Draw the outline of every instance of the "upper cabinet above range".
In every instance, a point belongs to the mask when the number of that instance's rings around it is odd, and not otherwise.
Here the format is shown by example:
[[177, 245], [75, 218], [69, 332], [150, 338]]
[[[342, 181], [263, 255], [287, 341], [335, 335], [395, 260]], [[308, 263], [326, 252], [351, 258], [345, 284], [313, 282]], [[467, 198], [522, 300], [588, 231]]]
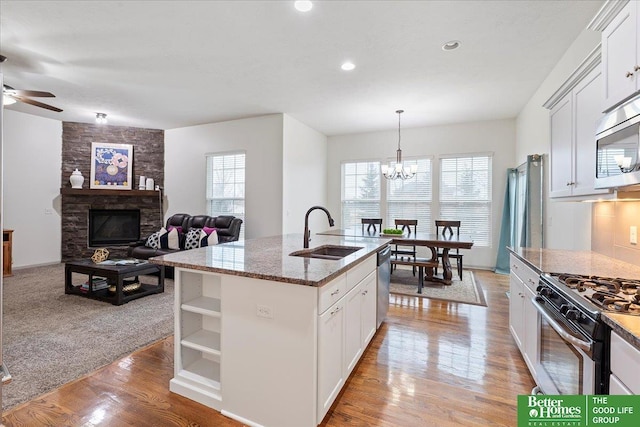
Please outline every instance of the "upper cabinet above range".
[[568, 197], [572, 198], [609, 193], [609, 190], [595, 190], [595, 135], [598, 122], [603, 116], [601, 111], [602, 99], [601, 47], [597, 46], [543, 106], [550, 110], [550, 151], [549, 198]]
[[[629, 1], [617, 14], [613, 15], [614, 10], [609, 14], [613, 17], [602, 30], [602, 49], [603, 71], [604, 97], [603, 111], [608, 111], [635, 94], [640, 90], [640, 43], [638, 42], [640, 34], [640, 7], [637, 1]], [[592, 29], [599, 29], [595, 25]]]

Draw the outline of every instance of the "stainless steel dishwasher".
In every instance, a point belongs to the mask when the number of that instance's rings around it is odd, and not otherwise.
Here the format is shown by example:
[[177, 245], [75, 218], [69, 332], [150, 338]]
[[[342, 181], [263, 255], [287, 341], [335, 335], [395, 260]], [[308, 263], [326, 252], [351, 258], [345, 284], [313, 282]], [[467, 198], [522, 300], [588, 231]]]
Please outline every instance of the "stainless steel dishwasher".
[[389, 293], [391, 269], [390, 261], [391, 255], [391, 248], [389, 244], [379, 250], [377, 254], [377, 318], [377, 328], [379, 328], [383, 320], [385, 320], [387, 315], [389, 304]]

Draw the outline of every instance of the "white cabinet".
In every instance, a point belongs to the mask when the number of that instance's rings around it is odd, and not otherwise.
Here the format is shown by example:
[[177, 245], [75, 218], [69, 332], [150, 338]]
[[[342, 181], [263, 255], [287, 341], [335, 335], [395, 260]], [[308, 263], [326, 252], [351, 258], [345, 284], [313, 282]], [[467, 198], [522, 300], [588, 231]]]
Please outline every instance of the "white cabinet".
[[175, 344], [174, 377], [170, 382], [170, 390], [193, 399], [206, 402], [210, 406], [220, 410], [221, 395], [220, 366], [222, 352], [220, 335], [221, 331], [221, 304], [220, 293], [221, 289], [220, 276], [205, 274], [197, 274], [178, 270], [175, 283]]
[[375, 273], [373, 273], [363, 280], [362, 299], [362, 325], [363, 351], [369, 343], [375, 334], [377, 325], [376, 321], [377, 309], [377, 279]]
[[603, 110], [608, 110], [640, 90], [640, 46], [638, 42], [639, 35], [638, 16], [640, 9], [636, 1], [630, 1], [605, 28], [602, 33], [602, 47], [604, 90], [604, 97]]
[[360, 284], [351, 290], [347, 295], [345, 299], [346, 312], [346, 316], [344, 328], [345, 329], [344, 352], [344, 364], [343, 369], [345, 372], [345, 377], [349, 375], [357, 363], [363, 351], [362, 324], [361, 320], [363, 311], [362, 303], [363, 299], [362, 292], [362, 285]]
[[322, 415], [320, 419], [322, 419], [332, 404], [344, 384], [343, 369], [343, 350], [345, 318], [344, 302], [338, 302], [319, 317], [318, 334], [318, 410]]
[[610, 369], [611, 369], [609, 394], [629, 394], [640, 395], [640, 375], [637, 374], [640, 372], [640, 350], [637, 349], [615, 332], [611, 332], [611, 344], [610, 348], [611, 354]]
[[[333, 403], [344, 383], [357, 364], [376, 330], [376, 316], [377, 304], [376, 291], [375, 256], [361, 264], [361, 266], [347, 272], [347, 289], [353, 286], [343, 297], [319, 315], [318, 344], [318, 415], [317, 422], [320, 423]], [[331, 287], [324, 291], [321, 287], [321, 292], [333, 292]], [[354, 280], [360, 280], [355, 285]]]
[[510, 289], [509, 318], [509, 324], [510, 330], [533, 377], [535, 378], [535, 368], [537, 364], [538, 344], [538, 336], [539, 316], [537, 310], [531, 301], [536, 295], [535, 290], [538, 284], [539, 275], [516, 257], [511, 254]]
[[610, 190], [594, 190], [595, 176], [595, 137], [597, 124], [602, 117], [602, 78], [600, 67], [596, 66], [574, 83], [570, 91], [557, 101], [551, 110], [550, 117], [551, 138], [550, 161], [550, 197], [558, 197], [581, 196], [606, 193]]

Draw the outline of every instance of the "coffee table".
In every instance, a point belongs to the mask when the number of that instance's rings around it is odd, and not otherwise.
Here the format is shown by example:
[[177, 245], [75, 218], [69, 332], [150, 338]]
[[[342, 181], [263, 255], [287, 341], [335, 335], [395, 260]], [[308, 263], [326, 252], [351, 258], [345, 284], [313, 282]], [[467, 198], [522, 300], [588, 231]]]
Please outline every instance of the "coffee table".
[[[65, 294], [78, 295], [89, 298], [109, 302], [115, 305], [121, 305], [135, 299], [149, 295], [164, 292], [164, 267], [144, 260], [136, 260], [136, 264], [114, 265], [97, 264], [88, 259], [81, 259], [65, 263]], [[81, 291], [81, 283], [72, 284], [72, 272], [89, 276], [87, 282], [92, 284], [94, 277], [104, 277], [110, 286], [115, 286], [115, 292], [111, 293], [108, 289], [95, 289], [91, 284], [86, 291]], [[137, 283], [139, 275], [150, 275], [157, 274], [158, 280], [157, 285], [140, 283], [140, 288], [125, 293], [124, 288], [127, 284], [124, 280], [133, 278]]]

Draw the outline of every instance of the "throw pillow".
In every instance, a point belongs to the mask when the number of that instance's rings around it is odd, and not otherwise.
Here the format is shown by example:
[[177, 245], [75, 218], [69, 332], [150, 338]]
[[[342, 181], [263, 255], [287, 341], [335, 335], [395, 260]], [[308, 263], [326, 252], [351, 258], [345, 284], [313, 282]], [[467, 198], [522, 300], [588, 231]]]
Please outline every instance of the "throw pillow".
[[145, 246], [155, 249], [157, 249], [161, 247], [161, 242], [160, 244], [161, 237], [167, 234], [167, 230], [163, 227], [159, 231], [152, 234], [148, 237], [145, 243]]
[[207, 238], [207, 234], [202, 229], [196, 228], [190, 228], [186, 235], [185, 242], [185, 250], [193, 249], [201, 247], [201, 241]]
[[210, 234], [201, 240], [201, 246], [212, 246], [218, 244], [219, 240], [218, 239], [217, 231], [214, 229]]
[[163, 249], [175, 249], [173, 250], [181, 249], [180, 246], [181, 234], [176, 226], [171, 230], [160, 236], [160, 247]]
[[217, 229], [215, 228], [207, 227], [203, 227], [203, 231], [208, 235], [210, 235], [213, 231], [217, 231]]

